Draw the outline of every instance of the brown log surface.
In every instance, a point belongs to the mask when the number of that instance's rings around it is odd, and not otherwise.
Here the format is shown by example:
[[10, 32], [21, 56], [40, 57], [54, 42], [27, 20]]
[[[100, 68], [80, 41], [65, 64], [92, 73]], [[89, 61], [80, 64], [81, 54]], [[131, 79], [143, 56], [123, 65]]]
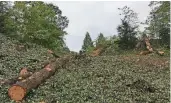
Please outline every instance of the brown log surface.
[[34, 74], [27, 78], [23, 80], [18, 82], [11, 86], [8, 90], [8, 94], [11, 99], [17, 101], [23, 100], [23, 99], [30, 90], [37, 87], [38, 86], [47, 79], [55, 73], [57, 69], [61, 68], [62, 66], [66, 64], [67, 60], [68, 62], [70, 58], [70, 56], [64, 56], [66, 57], [56, 59], [56, 61], [52, 62], [44, 68], [39, 71], [34, 73]]
[[151, 46], [149, 38], [146, 37], [145, 39], [146, 47], [150, 52], [153, 52], [153, 48]]
[[98, 56], [102, 54], [105, 50], [106, 48], [110, 46], [110, 45], [105, 46], [101, 45], [97, 45], [97, 46], [92, 52], [90, 55], [90, 56], [94, 56], [92, 57], [97, 56]]
[[24, 79], [32, 75], [31, 74], [30, 72], [29, 72], [25, 74], [21, 76], [21, 75], [14, 77], [10, 79], [8, 79], [0, 80], [0, 85], [12, 85], [16, 83], [16, 82]]

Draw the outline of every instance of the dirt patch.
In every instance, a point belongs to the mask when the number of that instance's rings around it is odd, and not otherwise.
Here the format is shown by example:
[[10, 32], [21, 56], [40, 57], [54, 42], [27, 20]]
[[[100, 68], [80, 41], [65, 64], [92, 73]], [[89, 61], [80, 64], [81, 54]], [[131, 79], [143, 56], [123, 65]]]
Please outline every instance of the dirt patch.
[[164, 67], [169, 67], [169, 62], [170, 64], [169, 59], [170, 58], [166, 58], [160, 57], [162, 58], [158, 57], [154, 57], [146, 55], [138, 56], [140, 55], [131, 55], [127, 56], [123, 56], [119, 57], [123, 60], [121, 61], [127, 61], [135, 63], [136, 65], [145, 66], [149, 66]]

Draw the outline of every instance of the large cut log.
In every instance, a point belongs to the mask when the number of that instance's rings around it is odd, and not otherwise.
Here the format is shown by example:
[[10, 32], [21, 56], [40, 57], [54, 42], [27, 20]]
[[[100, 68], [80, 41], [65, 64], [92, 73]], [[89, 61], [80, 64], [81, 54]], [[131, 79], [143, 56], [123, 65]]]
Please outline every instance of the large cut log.
[[146, 55], [152, 53], [149, 51], [142, 51], [141, 50], [140, 55]]
[[18, 81], [20, 81], [26, 78], [27, 78], [32, 75], [32, 73], [26, 70], [28, 69], [24, 68], [20, 71], [19, 76], [14, 77], [9, 79], [4, 79], [0, 80], [0, 85], [13, 85], [14, 84]]
[[11, 86], [8, 90], [8, 94], [11, 99], [16, 101], [20, 101], [23, 100], [23, 99], [30, 90], [37, 87], [43, 82], [55, 73], [57, 69], [62, 68], [62, 66], [66, 64], [69, 60], [71, 56], [66, 56], [62, 58], [57, 58], [56, 61], [52, 62], [46, 66], [45, 67], [45, 68], [39, 71], [34, 73], [34, 74], [27, 78], [23, 80], [18, 82]]
[[157, 54], [161, 56], [165, 55], [164, 54], [164, 52], [162, 51], [157, 51]]
[[90, 56], [94, 56], [92, 57], [97, 56], [98, 56], [102, 54], [105, 50], [105, 49], [111, 45], [112, 44], [108, 44], [106, 45], [97, 45], [95, 49], [94, 49], [90, 55]]
[[[25, 69], [24, 67], [20, 72], [18, 76], [10, 78], [11, 79], [0, 79], [0, 85], [12, 85], [16, 83], [18, 81], [20, 81], [27, 78], [32, 75], [32, 72], [27, 71], [26, 67]], [[42, 68], [43, 68], [50, 63], [55, 61], [57, 59], [50, 59], [52, 60], [47, 60], [44, 62], [40, 64]]]
[[150, 41], [148, 37], [144, 37], [146, 38], [144, 39], [146, 44], [146, 48], [151, 52], [153, 52], [153, 48], [151, 46]]
[[136, 46], [136, 50], [137, 49], [141, 46], [139, 45], [142, 45], [144, 42], [146, 46], [146, 49], [149, 51], [144, 51], [140, 52], [140, 55], [144, 55], [152, 53], [154, 53], [154, 50], [158, 55], [162, 56], [165, 54], [163, 53], [165, 52], [156, 50], [153, 48], [152, 47], [150, 43], [150, 38], [146, 36], [144, 36], [142, 40], [139, 42], [138, 43]]
[[89, 55], [92, 56], [99, 56], [100, 55], [102, 50], [103, 50], [103, 48], [99, 48], [95, 50]]
[[11, 85], [15, 84], [18, 80], [19, 77], [17, 77], [19, 76], [8, 79], [1, 79], [0, 81], [0, 85]]

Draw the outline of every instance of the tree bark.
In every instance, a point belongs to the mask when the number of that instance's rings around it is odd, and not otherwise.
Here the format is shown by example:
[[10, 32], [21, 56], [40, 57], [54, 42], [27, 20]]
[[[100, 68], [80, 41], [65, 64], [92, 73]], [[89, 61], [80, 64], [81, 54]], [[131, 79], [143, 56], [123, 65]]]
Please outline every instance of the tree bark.
[[12, 85], [16, 83], [17, 81], [21, 81], [21, 80], [29, 77], [30, 75], [31, 77], [31, 73], [29, 72], [23, 75], [21, 76], [23, 77], [19, 76], [8, 79], [0, 80], [0, 85]]
[[145, 39], [146, 47], [150, 52], [153, 52], [153, 48], [151, 46], [149, 38], [146, 37]]
[[23, 99], [30, 90], [37, 87], [43, 82], [55, 73], [56, 71], [57, 70], [67, 63], [69, 60], [71, 56], [64, 56], [66, 57], [56, 59], [56, 61], [52, 62], [46, 66], [41, 70], [37, 72], [36, 72], [32, 75], [24, 80], [18, 82], [11, 86], [8, 90], [8, 94], [11, 99], [16, 101], [20, 101], [23, 100]]
[[19, 77], [13, 77], [15, 78], [8, 79], [4, 79], [0, 80], [0, 85], [11, 85], [15, 84], [18, 80]]
[[[12, 85], [16, 83], [17, 81], [20, 81], [27, 78], [32, 75], [31, 72], [28, 72], [27, 74], [24, 74], [23, 76], [20, 76], [20, 75], [9, 79], [2, 79], [0, 80], [0, 85]], [[43, 68], [48, 65], [49, 63], [54, 62], [56, 59], [47, 60], [44, 62], [38, 65], [41, 65], [42, 68]], [[21, 77], [22, 77], [22, 78]], [[21, 79], [20, 78], [21, 78]]]

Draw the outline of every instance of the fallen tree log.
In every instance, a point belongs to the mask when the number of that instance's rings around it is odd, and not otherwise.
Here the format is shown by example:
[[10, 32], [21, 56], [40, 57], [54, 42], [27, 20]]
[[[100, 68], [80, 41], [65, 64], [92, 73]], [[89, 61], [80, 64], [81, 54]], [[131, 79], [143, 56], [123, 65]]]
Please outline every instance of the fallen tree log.
[[95, 56], [99, 56], [101, 53], [103, 49], [104, 48], [99, 48], [95, 50], [89, 55], [94, 57]]
[[[10, 78], [11, 79], [1, 79], [0, 81], [0, 85], [12, 85], [16, 83], [18, 81], [20, 81], [27, 78], [33, 74], [30, 72], [25, 73], [21, 73], [23, 69], [20, 71], [20, 74], [18, 76]], [[43, 68], [49, 64], [50, 63], [55, 61], [57, 59], [50, 59], [52, 60], [47, 60], [44, 62], [40, 64], [39, 65]]]
[[164, 54], [164, 53], [165, 52], [156, 50], [153, 48], [152, 47], [150, 43], [150, 38], [145, 35], [142, 39], [143, 40], [140, 40], [136, 46], [136, 50], [137, 49], [141, 46], [142, 47], [141, 45], [145, 45], [147, 50], [149, 51], [142, 51], [138, 54], [141, 55], [146, 55], [152, 53], [156, 53], [161, 56], [165, 55]]
[[32, 75], [32, 73], [27, 71], [28, 72], [22, 73], [23, 72], [23, 68], [20, 72], [19, 76], [14, 77], [9, 79], [4, 79], [0, 80], [0, 85], [12, 85], [16, 83], [18, 81], [20, 81], [26, 78], [27, 78]]
[[149, 38], [147, 36], [143, 39], [145, 40], [146, 48], [151, 52], [153, 52], [153, 48], [151, 46]]
[[149, 51], [142, 51], [138, 54], [142, 55], [146, 55], [152, 53]]
[[57, 58], [56, 61], [51, 62], [51, 63], [46, 66], [45, 67], [45, 68], [39, 71], [34, 73], [34, 74], [27, 78], [23, 80], [18, 82], [11, 86], [8, 90], [8, 94], [11, 99], [16, 101], [20, 101], [23, 100], [27, 93], [32, 89], [37, 87], [43, 82], [51, 76], [60, 68], [68, 62], [71, 57], [72, 56], [66, 56], [62, 58]]
[[162, 51], [157, 51], [156, 53], [161, 56], [165, 55], [164, 54], [164, 52]]
[[11, 85], [15, 84], [18, 80], [18, 77], [12, 77], [14, 78], [6, 79], [1, 79], [0, 81], [0, 85]]
[[[13, 77], [9, 79], [0, 79], [0, 85], [12, 85], [16, 83], [18, 81], [20, 81], [27, 78], [28, 77], [32, 75], [32, 73], [31, 72], [23, 73], [22, 72], [23, 68], [20, 72], [19, 76]], [[38, 65], [41, 65], [42, 69], [43, 68], [50, 63], [55, 61], [55, 59], [50, 59], [52, 60], [47, 60], [44, 62]]]
[[97, 46], [92, 52], [90, 55], [91, 56], [95, 57], [93, 56], [98, 56], [102, 54], [105, 50], [107, 48], [112, 44], [108, 44], [106, 45], [97, 45]]

